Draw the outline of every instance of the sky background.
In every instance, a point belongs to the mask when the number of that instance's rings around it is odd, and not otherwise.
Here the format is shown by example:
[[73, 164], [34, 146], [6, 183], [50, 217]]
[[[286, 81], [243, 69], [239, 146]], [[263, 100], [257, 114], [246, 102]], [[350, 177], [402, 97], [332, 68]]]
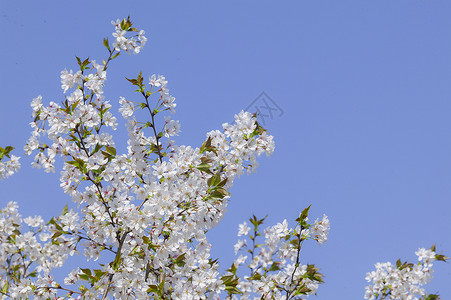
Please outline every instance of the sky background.
[[[327, 213], [331, 222], [329, 241], [320, 247], [314, 242], [304, 244], [301, 262], [316, 264], [325, 276], [325, 282], [312, 299], [363, 299], [366, 273], [374, 269], [374, 263], [401, 259], [416, 260], [414, 253], [420, 247], [429, 248], [432, 244], [451, 257], [451, 1], [386, 0], [376, 1], [128, 1], [0, 1], [0, 146], [12, 145], [17, 148], [14, 154], [23, 156], [22, 148], [30, 134], [31, 99], [41, 94], [45, 103], [63, 100], [59, 76], [62, 69], [77, 69], [75, 55], [100, 61], [107, 55], [101, 40], [114, 32], [110, 21], [130, 15], [135, 27], [145, 30], [149, 40], [142, 53], [136, 56], [122, 55], [109, 66], [105, 91], [119, 120], [118, 105], [119, 96], [133, 96], [133, 90], [124, 77], [135, 77], [142, 69], [145, 79], [153, 73], [166, 75], [171, 93], [176, 97], [177, 112], [172, 118], [180, 120], [182, 132], [176, 140], [178, 144], [200, 146], [208, 131], [221, 128], [223, 122], [232, 122], [234, 114], [254, 103], [252, 107], [264, 105], [261, 98], [254, 101], [264, 91], [267, 95], [266, 101], [278, 106], [279, 111], [272, 117], [261, 120], [275, 139], [276, 149], [270, 158], [262, 157], [258, 173], [236, 179], [225, 220], [209, 234], [213, 254], [225, 269], [235, 257], [233, 249], [239, 224], [254, 214], [259, 217], [269, 215], [265, 224], [272, 225], [286, 218], [292, 225], [301, 210], [311, 204], [310, 215], [313, 220]], [[21, 159], [22, 170], [0, 184], [0, 207], [11, 201], [18, 201], [23, 216], [40, 214], [47, 220], [58, 214], [70, 200], [59, 187], [59, 172], [48, 174], [30, 167], [31, 157]], [[451, 264], [436, 263], [434, 280], [426, 288], [430, 293], [439, 292], [443, 299], [451, 299]], [[125, 126], [120, 122], [115, 144], [125, 152], [126, 135]], [[81, 262], [71, 261], [69, 268]]]

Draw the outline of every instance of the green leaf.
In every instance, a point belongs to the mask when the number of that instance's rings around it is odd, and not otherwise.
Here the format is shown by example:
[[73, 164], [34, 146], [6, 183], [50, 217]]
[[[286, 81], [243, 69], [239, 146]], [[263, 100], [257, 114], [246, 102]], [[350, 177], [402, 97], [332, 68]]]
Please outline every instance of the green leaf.
[[225, 271], [230, 272], [231, 272], [231, 273], [236, 275], [237, 267], [233, 262], [230, 268]]
[[121, 21], [120, 25], [121, 29], [126, 31], [130, 31], [132, 30], [131, 26], [133, 25], [131, 21], [130, 20], [130, 16], [128, 16], [126, 20], [125, 18]]
[[88, 281], [90, 280], [90, 277], [88, 275], [84, 274], [79, 274], [78, 276], [82, 279]]
[[221, 179], [220, 172], [219, 172], [215, 174], [214, 177], [213, 186], [217, 186], [221, 181]]
[[[263, 127], [261, 127], [257, 121], [255, 121], [256, 127], [249, 137], [250, 138], [251, 138], [257, 135], [261, 135], [262, 133], [266, 131]], [[252, 116], [256, 118], [257, 118], [257, 114], [256, 113]]]
[[83, 71], [89, 63], [90, 63], [89, 58], [86, 58], [82, 63], [81, 67], [82, 69]]
[[294, 294], [295, 295], [305, 295], [311, 291], [312, 290], [307, 287], [306, 287], [305, 283], [301, 283], [303, 284], [299, 286], [296, 290]]
[[208, 137], [208, 138], [202, 145], [199, 151], [201, 152], [199, 153], [204, 153], [207, 147], [211, 147], [211, 137]]
[[107, 273], [108, 272], [103, 271], [99, 269], [95, 269], [94, 272], [96, 277], [101, 277]]
[[28, 277], [33, 277], [33, 278], [37, 276], [37, 272], [35, 269], [32, 273], [28, 274]]
[[187, 253], [183, 253], [183, 254], [177, 257], [175, 261], [175, 264], [180, 267], [182, 267], [186, 264], [185, 261], [185, 254]]
[[118, 252], [114, 260], [111, 264], [111, 266], [113, 269], [113, 270], [117, 271], [119, 268], [122, 260], [121, 259], [121, 254], [122, 253]]
[[63, 209], [62, 214], [62, 215], [66, 215], [68, 212], [68, 204], [66, 204]]
[[302, 211], [301, 216], [302, 219], [306, 219], [308, 217], [308, 213], [311, 206], [311, 205], [309, 206]]
[[148, 121], [143, 125], [143, 128], [152, 128], [153, 126], [152, 122]]
[[201, 171], [208, 172], [206, 173], [210, 172], [211, 174], [210, 168], [211, 166], [210, 165], [205, 163], [201, 163], [201, 164], [197, 166], [197, 169]]
[[128, 81], [134, 85], [137, 85], [137, 80], [135, 79], [130, 79], [126, 77], [125, 77]]
[[142, 239], [145, 244], [151, 244], [151, 243], [150, 239], [146, 236], [143, 236]]
[[209, 163], [213, 162], [213, 159], [212, 159], [205, 157], [201, 157], [201, 162], [204, 163], [208, 164]]
[[56, 239], [57, 238], [63, 234], [63, 232], [61, 231], [56, 231], [52, 236], [52, 240]]
[[264, 220], [268, 217], [266, 216], [263, 218], [259, 220], [259, 218], [258, 220], [254, 214], [253, 217], [248, 220], [250, 221], [252, 225], [253, 224], [255, 229], [257, 229], [259, 225], [263, 224]]
[[224, 189], [220, 187], [218, 187], [214, 189], [213, 193], [211, 193], [211, 196], [215, 198], [219, 198], [222, 199], [226, 196], [230, 195], [230, 193]]
[[208, 137], [208, 138], [202, 145], [199, 151], [200, 153], [204, 153], [204, 152], [208, 151], [212, 152], [217, 153], [217, 151], [216, 147], [212, 146], [211, 143], [211, 137]]
[[298, 222], [301, 226], [306, 225], [306, 221], [305, 221], [308, 216], [309, 208], [310, 210], [311, 205], [309, 206], [302, 211], [300, 215], [296, 220], [296, 222]]
[[226, 178], [224, 179], [216, 185], [219, 187], [222, 187], [227, 183], [228, 179], [229, 178]]
[[257, 272], [252, 275], [254, 276], [249, 277], [248, 280], [260, 280], [262, 277], [263, 276], [259, 273]]
[[52, 218], [49, 222], [49, 223], [54, 225], [57, 230], [62, 231], [62, 227], [58, 224], [54, 218]]
[[147, 289], [147, 293], [158, 293], [159, 289], [158, 290], [158, 286], [154, 285], [149, 285], [149, 288]]
[[104, 38], [103, 43], [103, 44], [109, 51], [110, 52], [111, 52], [109, 44], [108, 38]]
[[96, 145], [92, 153], [93, 154], [97, 153], [103, 146], [100, 144], [96, 144]]
[[7, 153], [11, 152], [14, 148], [12, 146], [8, 146], [4, 149], [5, 153]]
[[112, 155], [115, 156], [116, 154], [116, 149], [114, 147], [106, 146], [105, 147], [107, 152]]
[[210, 186], [216, 186], [220, 181], [220, 174], [218, 173], [216, 173], [207, 180], [207, 185]]
[[235, 286], [226, 286], [226, 288], [225, 288], [228, 293], [231, 294], [242, 294], [242, 292]]
[[81, 270], [82, 272], [90, 277], [92, 276], [92, 273], [90, 269], [88, 268], [83, 269], [83, 267]]
[[431, 246], [430, 249], [431, 251], [436, 252], [436, 245], [435, 244]]
[[270, 268], [269, 267], [269, 271], [276, 271], [280, 270], [279, 264], [277, 262], [273, 262]]
[[5, 156], [9, 158], [10, 158], [9, 153], [13, 150], [15, 149], [11, 146], [8, 146], [4, 148], [0, 147], [0, 162], [1, 160], [4, 156]]
[[243, 293], [235, 286], [238, 284], [238, 278], [234, 275], [229, 275], [225, 276], [222, 276], [221, 279], [225, 286], [226, 286], [225, 288], [229, 295], [234, 294], [239, 294]]
[[102, 271], [99, 269], [95, 269], [94, 272], [95, 274], [96, 275], [91, 278], [91, 282], [93, 285], [97, 282], [106, 274], [108, 273], [104, 271]]
[[6, 293], [4, 294], [8, 293], [9, 289], [9, 284], [7, 280], [1, 290], [1, 292]]
[[309, 279], [322, 283], [324, 282], [322, 278], [323, 276], [322, 274], [318, 272], [319, 269], [312, 264], [308, 264], [306, 274]]
[[437, 254], [436, 253], [435, 258], [437, 261], [441, 261], [445, 262], [450, 259], [450, 258], [444, 255], [440, 254]]
[[143, 82], [142, 71], [140, 71], [140, 72], [136, 80], [137, 80], [138, 84], [138, 86], [139, 86], [141, 87]]
[[226, 276], [222, 276], [221, 279], [226, 286], [228, 284], [233, 280], [234, 276], [232, 275], [228, 275]]
[[79, 163], [75, 161], [66, 161], [67, 164], [73, 165], [77, 167], [79, 167]]
[[105, 158], [109, 159], [110, 160], [114, 157], [109, 153], [105, 151], [101, 151], [101, 152]]
[[164, 291], [164, 287], [165, 281], [164, 275], [159, 285], [159, 291], [160, 295], [162, 295]]

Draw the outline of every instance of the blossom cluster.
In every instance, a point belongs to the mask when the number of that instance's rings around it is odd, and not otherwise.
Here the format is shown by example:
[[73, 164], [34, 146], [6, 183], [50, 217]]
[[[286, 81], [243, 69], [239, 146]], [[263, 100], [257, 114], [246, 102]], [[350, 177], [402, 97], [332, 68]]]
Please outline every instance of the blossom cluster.
[[433, 261], [446, 261], [448, 258], [435, 252], [435, 245], [429, 249], [421, 248], [414, 253], [418, 256], [418, 263], [416, 264], [406, 262], [402, 263], [399, 259], [394, 266], [390, 262], [374, 264], [377, 270], [367, 273], [366, 280], [372, 283], [365, 288], [365, 299], [393, 299], [410, 300], [427, 299], [438, 299], [438, 295], [427, 295], [426, 291], [421, 286], [427, 284], [432, 279], [433, 269]]
[[35, 295], [37, 299], [45, 299], [54, 296], [61, 286], [55, 282], [50, 272], [55, 268], [60, 267], [64, 264], [69, 255], [73, 255], [79, 241], [74, 235], [58, 234], [59, 230], [70, 232], [77, 229], [78, 214], [71, 210], [65, 209], [62, 215], [45, 224], [40, 216], [22, 218], [18, 211], [18, 204], [10, 201], [0, 212], [0, 299], [6, 299], [10, 297], [17, 300], [27, 298], [31, 295]]
[[239, 240], [235, 246], [235, 255], [240, 251], [245, 251], [251, 255], [240, 255], [229, 270], [229, 275], [236, 276], [241, 266], [246, 266], [250, 271], [250, 276], [245, 276], [239, 279], [236, 286], [242, 293], [239, 298], [235, 294], [232, 299], [250, 299], [256, 295], [260, 298], [267, 299], [281, 299], [285, 297], [292, 299], [299, 299], [316, 293], [323, 276], [313, 264], [301, 264], [300, 257], [303, 242], [309, 239], [316, 239], [320, 245], [326, 241], [330, 225], [326, 214], [321, 221], [317, 220], [311, 224], [307, 223], [309, 207], [304, 210], [296, 221], [298, 225], [293, 229], [289, 229], [287, 220], [267, 228], [263, 231], [265, 239], [263, 243], [257, 243], [257, 238], [262, 235], [259, 230], [264, 219], [258, 220], [255, 216], [249, 220], [252, 224], [252, 228], [245, 222], [239, 225], [238, 236], [246, 236], [245, 240]]
[[[10, 146], [8, 146], [4, 148], [0, 147], [0, 180], [4, 179], [12, 175], [19, 170], [20, 166], [19, 160], [21, 158], [14, 155], [10, 155], [10, 153], [14, 148]], [[9, 158], [9, 160], [5, 161], [5, 156]]]
[[[112, 35], [115, 37], [115, 41], [113, 42], [113, 46], [116, 51], [120, 51], [123, 50], [130, 54], [133, 53], [138, 54], [144, 46], [148, 39], [144, 36], [145, 32], [144, 30], [138, 30], [135, 28], [131, 27], [132, 25], [129, 18], [121, 20], [119, 19], [111, 22], [115, 27], [115, 31]], [[138, 32], [136, 35], [128, 38], [126, 36], [128, 32]]]

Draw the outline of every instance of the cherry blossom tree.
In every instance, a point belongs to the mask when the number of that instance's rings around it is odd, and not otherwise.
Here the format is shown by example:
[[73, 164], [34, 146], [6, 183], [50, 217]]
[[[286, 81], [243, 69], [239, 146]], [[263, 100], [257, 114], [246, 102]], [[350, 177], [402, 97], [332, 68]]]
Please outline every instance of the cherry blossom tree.
[[[146, 43], [145, 32], [134, 27], [129, 18], [112, 22], [115, 28], [112, 44], [107, 37], [103, 42], [108, 54], [99, 64], [94, 60], [77, 58], [78, 70], [61, 71], [61, 87], [65, 93], [61, 103], [44, 104], [41, 95], [32, 100], [32, 133], [24, 148], [26, 155], [34, 155], [32, 166], [53, 173], [57, 157], [63, 162], [60, 180], [62, 189], [79, 208], [75, 209], [64, 208], [61, 214], [46, 222], [40, 216], [23, 218], [19, 213], [17, 203], [11, 201], [0, 212], [0, 299], [7, 299], [248, 299], [303, 299], [316, 293], [324, 278], [315, 264], [305, 264], [301, 257], [302, 247], [307, 240], [314, 240], [321, 244], [326, 243], [330, 224], [327, 215], [310, 223], [308, 215], [310, 207], [303, 210], [295, 221], [295, 228], [289, 228], [287, 220], [262, 230], [263, 220], [254, 216], [239, 226], [237, 235], [241, 238], [234, 247], [238, 257], [225, 272], [220, 272], [218, 261], [210, 256], [211, 246], [205, 234], [222, 220], [230, 197], [230, 190], [236, 177], [257, 170], [257, 157], [274, 152], [274, 138], [257, 122], [257, 115], [242, 111], [236, 115], [234, 124], [223, 124], [223, 129], [207, 132], [204, 143], [198, 147], [177, 145], [173, 139], [180, 131], [180, 123], [169, 116], [176, 108], [175, 98], [169, 93], [168, 82], [164, 76], [152, 74], [146, 81], [141, 71], [136, 77], [127, 79], [136, 91], [136, 97], [109, 102], [103, 91], [110, 63], [123, 53], [138, 54]], [[368, 273], [367, 280], [373, 283], [366, 288], [365, 299], [420, 299], [437, 299], [419, 287], [431, 279], [433, 261], [448, 258], [436, 253], [434, 247], [428, 250], [419, 249], [419, 264], [376, 264], [376, 271]], [[119, 124], [111, 108], [118, 102], [128, 132], [127, 153], [118, 154], [113, 133]], [[19, 158], [11, 154], [12, 146], [0, 148], [0, 180], [9, 177], [20, 168]], [[69, 256], [82, 255], [92, 262], [90, 268], [75, 268], [63, 279], [55, 279], [51, 271], [64, 265]], [[145, 119], [138, 118], [137, 111], [147, 114]]]

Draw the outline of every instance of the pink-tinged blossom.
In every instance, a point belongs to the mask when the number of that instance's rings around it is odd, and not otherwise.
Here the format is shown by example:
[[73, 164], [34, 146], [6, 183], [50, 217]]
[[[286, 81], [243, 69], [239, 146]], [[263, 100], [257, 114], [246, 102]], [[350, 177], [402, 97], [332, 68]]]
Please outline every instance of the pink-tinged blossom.
[[326, 242], [328, 238], [328, 233], [330, 229], [330, 223], [327, 216], [324, 213], [322, 221], [320, 221], [317, 219], [314, 224], [310, 232], [311, 235], [320, 245]]
[[166, 86], [168, 82], [166, 81], [164, 76], [160, 75], [156, 76], [158, 75], [154, 74], [149, 78], [149, 84], [156, 87], [162, 87], [163, 89], [167, 87]]

